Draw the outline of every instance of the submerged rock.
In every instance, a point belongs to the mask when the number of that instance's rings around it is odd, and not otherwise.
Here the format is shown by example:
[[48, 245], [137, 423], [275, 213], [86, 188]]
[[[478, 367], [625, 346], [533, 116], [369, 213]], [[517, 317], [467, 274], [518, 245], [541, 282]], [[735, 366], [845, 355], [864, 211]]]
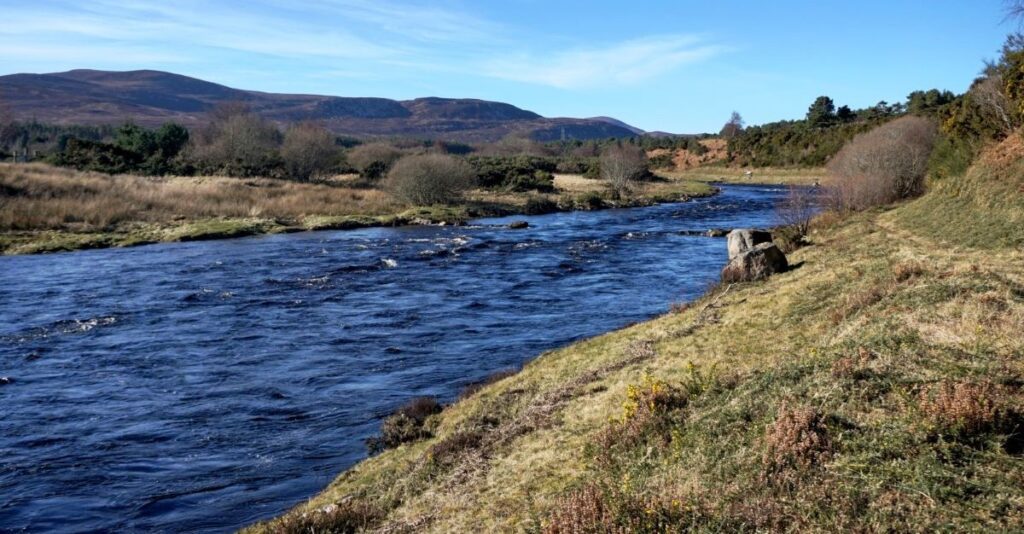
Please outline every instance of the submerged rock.
[[8, 385], [14, 382], [14, 379], [10, 377], [5, 376], [1, 376], [3, 377], [0, 377], [0, 386], [7, 385]]
[[524, 229], [529, 227], [529, 223], [526, 221], [515, 221], [508, 224], [508, 228], [513, 229]]
[[731, 261], [743, 253], [752, 249], [759, 244], [772, 242], [772, 237], [770, 232], [750, 229], [737, 229], [727, 233], [728, 245], [728, 256]]
[[784, 272], [789, 268], [788, 262], [783, 252], [774, 244], [769, 242], [757, 244], [752, 248], [741, 253], [732, 259], [722, 270], [721, 277], [723, 282], [744, 282], [764, 279], [774, 274]]
[[713, 228], [706, 231], [704, 235], [708, 237], [724, 237], [728, 235], [730, 231], [726, 229], [717, 228]]

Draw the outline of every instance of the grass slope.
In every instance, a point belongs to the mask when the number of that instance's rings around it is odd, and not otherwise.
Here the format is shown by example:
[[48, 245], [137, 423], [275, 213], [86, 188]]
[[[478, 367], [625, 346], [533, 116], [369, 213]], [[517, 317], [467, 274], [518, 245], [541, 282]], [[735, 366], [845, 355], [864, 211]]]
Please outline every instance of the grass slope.
[[[510, 532], [817, 531], [1010, 531], [1024, 529], [1024, 336], [1024, 251], [963, 232], [944, 233], [940, 221], [958, 217], [975, 226], [989, 204], [972, 197], [968, 187], [984, 188], [991, 176], [981, 164], [970, 174], [961, 199], [949, 200], [947, 185], [911, 204], [857, 215], [813, 232], [812, 244], [790, 255], [797, 268], [763, 282], [719, 287], [684, 310], [541, 355], [519, 373], [484, 388], [426, 421], [432, 437], [372, 456], [337, 478], [325, 491], [280, 519], [250, 527], [253, 532], [348, 531]], [[1019, 197], [1003, 202], [1002, 219], [1016, 221]], [[973, 212], [929, 211], [935, 207]]]

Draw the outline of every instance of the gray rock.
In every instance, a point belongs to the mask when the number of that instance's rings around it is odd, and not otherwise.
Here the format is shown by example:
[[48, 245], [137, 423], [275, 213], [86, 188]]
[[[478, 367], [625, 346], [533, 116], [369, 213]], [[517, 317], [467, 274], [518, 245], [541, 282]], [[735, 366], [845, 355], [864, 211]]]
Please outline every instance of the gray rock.
[[742, 253], [752, 249], [759, 244], [772, 242], [771, 232], [749, 229], [737, 229], [727, 233], [728, 245], [728, 256], [731, 261]]
[[774, 243], [759, 243], [749, 250], [743, 252], [731, 260], [723, 269], [721, 275], [722, 281], [727, 283], [760, 280], [777, 273], [785, 272], [789, 267], [788, 262], [783, 252]]
[[515, 221], [508, 224], [508, 228], [513, 229], [524, 229], [529, 227], [528, 221]]
[[708, 237], [724, 237], [729, 234], [729, 230], [718, 228], [713, 228], [706, 231], [704, 235]]

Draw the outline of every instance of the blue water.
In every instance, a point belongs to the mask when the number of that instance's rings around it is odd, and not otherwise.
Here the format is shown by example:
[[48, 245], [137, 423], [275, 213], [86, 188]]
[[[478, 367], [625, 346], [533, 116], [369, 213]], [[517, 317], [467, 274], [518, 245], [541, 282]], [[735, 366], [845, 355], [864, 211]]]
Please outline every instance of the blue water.
[[12, 380], [0, 386], [0, 531], [226, 532], [281, 512], [316, 493], [342, 471], [365, 456], [364, 439], [375, 432], [382, 417], [412, 397], [431, 394], [450, 401], [462, 387], [498, 369], [519, 366], [540, 352], [665, 312], [671, 304], [700, 295], [727, 259], [724, 239], [680, 235], [680, 231], [772, 225], [772, 207], [786, 193], [781, 188], [727, 186], [713, 198], [653, 207], [527, 217], [529, 230], [504, 229], [509, 219], [480, 220], [467, 227], [418, 227], [306, 233], [46, 255], [0, 258], [0, 374]]

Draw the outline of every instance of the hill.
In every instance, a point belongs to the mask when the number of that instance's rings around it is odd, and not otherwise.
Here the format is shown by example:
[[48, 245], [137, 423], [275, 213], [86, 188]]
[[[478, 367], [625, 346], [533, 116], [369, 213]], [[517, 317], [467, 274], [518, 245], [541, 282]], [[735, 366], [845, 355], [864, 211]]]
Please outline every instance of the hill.
[[[809, 245], [790, 255], [795, 269], [762, 282], [721, 285], [690, 306], [657, 319], [541, 355], [521, 370], [473, 393], [425, 422], [431, 436], [373, 456], [340, 476], [324, 492], [282, 518], [253, 528], [275, 532], [345, 530], [441, 532], [484, 531], [566, 532], [799, 531], [1017, 531], [1024, 522], [1024, 480], [1020, 466], [1024, 445], [1024, 273], [1020, 138], [1014, 137], [983, 155], [965, 175], [946, 179], [916, 201], [817, 222]], [[976, 232], [950, 228], [950, 223], [982, 229]]]
[[74, 70], [66, 72], [45, 74], [16, 74], [0, 76], [0, 100], [9, 107], [15, 118], [60, 124], [117, 124], [130, 120], [144, 126], [155, 126], [167, 122], [176, 122], [191, 127], [203, 124], [209, 111], [219, 104], [242, 101], [261, 116], [282, 124], [305, 120], [319, 121], [337, 134], [359, 137], [418, 137], [458, 141], [494, 141], [514, 132], [530, 136], [538, 140], [579, 139], [583, 140], [635, 136], [638, 130], [613, 119], [547, 118], [509, 104], [479, 100], [429, 97], [406, 101], [399, 101], [382, 98], [267, 93], [237, 89], [177, 74], [148, 70], [118, 72], [91, 70]]

